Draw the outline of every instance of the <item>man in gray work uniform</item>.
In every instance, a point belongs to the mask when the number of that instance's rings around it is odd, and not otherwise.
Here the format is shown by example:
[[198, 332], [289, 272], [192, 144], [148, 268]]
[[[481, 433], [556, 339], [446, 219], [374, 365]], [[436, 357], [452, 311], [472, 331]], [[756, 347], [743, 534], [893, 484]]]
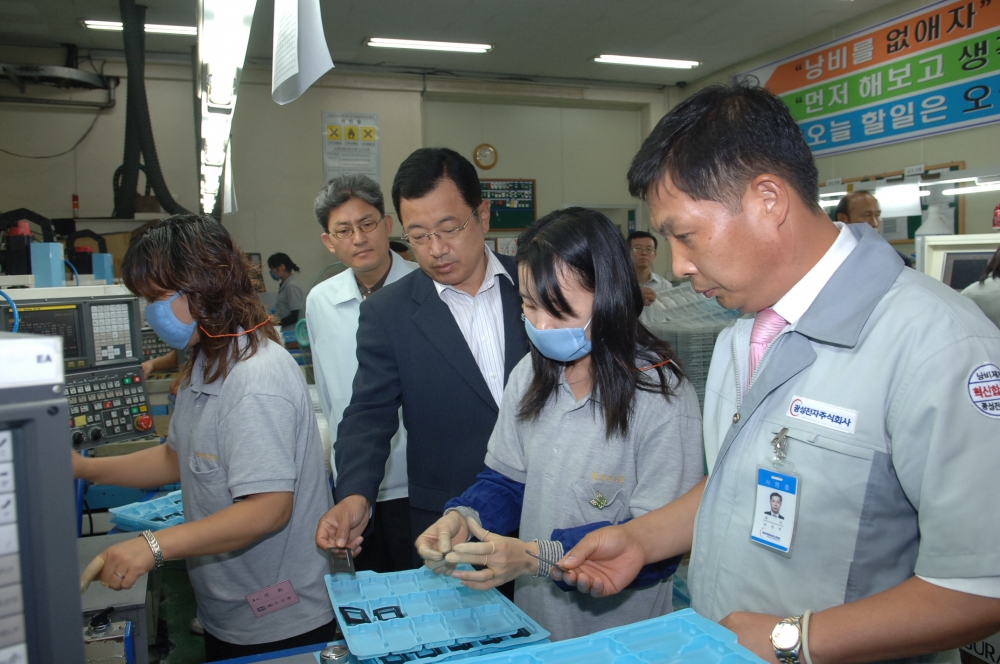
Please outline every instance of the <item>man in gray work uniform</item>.
[[[741, 643], [766, 660], [787, 663], [865, 662], [914, 657], [930, 662], [933, 653], [967, 644], [1000, 630], [1000, 533], [995, 479], [1000, 473], [1000, 332], [972, 304], [929, 276], [905, 268], [891, 247], [868, 224], [834, 224], [818, 206], [818, 175], [811, 153], [787, 107], [771, 93], [746, 83], [704, 88], [667, 114], [646, 140], [629, 172], [630, 189], [649, 200], [652, 225], [670, 240], [675, 277], [690, 277], [695, 290], [745, 314], [718, 337], [707, 382], [704, 410], [705, 447], [710, 476], [677, 501], [626, 524], [590, 533], [561, 563], [580, 588], [602, 596], [625, 586], [643, 564], [692, 550], [689, 581], [693, 609], [735, 631]], [[784, 522], [762, 515], [774, 490], [782, 491]]]

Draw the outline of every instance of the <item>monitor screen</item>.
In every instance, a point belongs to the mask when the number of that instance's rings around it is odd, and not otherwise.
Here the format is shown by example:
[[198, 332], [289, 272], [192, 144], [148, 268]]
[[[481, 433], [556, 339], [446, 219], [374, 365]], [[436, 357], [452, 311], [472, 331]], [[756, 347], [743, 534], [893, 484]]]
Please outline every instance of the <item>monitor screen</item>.
[[[67, 360], [85, 357], [85, 350], [81, 347], [80, 330], [80, 306], [76, 304], [66, 304], [64, 305], [51, 305], [20, 307], [18, 309], [20, 320], [19, 332], [51, 336], [61, 336], [63, 340], [63, 356]], [[5, 309], [5, 329], [10, 332], [13, 328], [13, 311]]]
[[955, 290], [960, 291], [979, 280], [994, 252], [990, 251], [974, 251], [972, 252], [950, 252], [946, 254], [942, 281]]

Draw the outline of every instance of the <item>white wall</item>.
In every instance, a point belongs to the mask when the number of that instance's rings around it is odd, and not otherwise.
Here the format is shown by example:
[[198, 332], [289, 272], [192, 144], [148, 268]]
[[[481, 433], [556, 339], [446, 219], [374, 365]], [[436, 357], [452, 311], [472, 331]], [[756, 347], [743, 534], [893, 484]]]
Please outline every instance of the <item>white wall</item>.
[[[851, 178], [903, 170], [906, 166], [923, 164], [927, 166], [963, 160], [968, 168], [978, 168], [1000, 164], [1000, 153], [996, 150], [1000, 143], [1000, 123], [980, 127], [961, 130], [941, 135], [918, 139], [817, 159], [820, 183], [835, 178]], [[767, 52], [759, 57], [739, 63], [725, 70], [699, 80], [684, 91], [687, 96], [708, 84], [725, 82], [732, 76], [801, 52], [928, 5], [928, 0], [901, 0], [797, 41], [785, 47]], [[965, 233], [989, 233], [993, 209], [1000, 201], [1000, 197], [994, 194], [975, 194], [965, 196]], [[898, 246], [905, 253], [912, 251], [912, 243]]]

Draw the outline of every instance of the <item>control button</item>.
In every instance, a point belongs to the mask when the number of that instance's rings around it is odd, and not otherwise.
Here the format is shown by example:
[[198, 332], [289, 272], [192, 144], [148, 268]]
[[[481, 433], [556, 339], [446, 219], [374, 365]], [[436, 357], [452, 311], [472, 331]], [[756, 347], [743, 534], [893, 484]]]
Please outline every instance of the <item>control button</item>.
[[123, 384], [125, 385], [129, 385], [132, 383], [132, 379], [129, 377], [125, 377], [123, 380]]
[[86, 421], [86, 416], [77, 415], [74, 419], [74, 426], [79, 427], [85, 426], [87, 422]]
[[90, 385], [85, 385], [84, 387], [84, 391], [88, 393], [89, 393], [93, 390], [92, 389]]
[[72, 440], [73, 444], [78, 446], [83, 444], [85, 441], [85, 437], [82, 431], [77, 431], [72, 434]]
[[133, 378], [133, 382], [137, 384], [142, 382], [142, 378], [140, 376], [136, 376]]
[[153, 426], [153, 420], [151, 416], [147, 415], [141, 415], [133, 419], [136, 430], [141, 431], [146, 431], [150, 430]]
[[147, 412], [147, 406], [145, 405], [140, 405], [139, 408], [140, 412], [144, 412], [143, 413]]
[[104, 436], [104, 432], [99, 428], [95, 428], [90, 431], [90, 436], [91, 440], [95, 442], [101, 440]]
[[139, 413], [139, 408], [135, 406], [134, 405], [131, 409], [131, 413], [134, 414], [134, 415]]
[[86, 417], [88, 425], [89, 424], [93, 423], [96, 421], [96, 417], [93, 415], [87, 415]]
[[109, 409], [113, 407], [113, 405], [112, 401], [104, 401], [102, 406], [106, 409]]
[[117, 426], [115, 427], [114, 428], [114, 434], [120, 434], [121, 432], [121, 427]]

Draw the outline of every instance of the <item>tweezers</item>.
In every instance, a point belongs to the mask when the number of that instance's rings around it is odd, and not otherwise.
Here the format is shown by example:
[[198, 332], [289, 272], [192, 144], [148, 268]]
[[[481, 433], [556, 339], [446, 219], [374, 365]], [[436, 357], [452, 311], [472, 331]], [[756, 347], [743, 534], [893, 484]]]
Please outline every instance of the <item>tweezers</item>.
[[529, 550], [524, 550], [527, 554], [543, 563], [549, 564], [552, 567], [556, 568], [562, 572], [567, 573], [568, 571], [557, 563], [542, 557], [538, 555]]

